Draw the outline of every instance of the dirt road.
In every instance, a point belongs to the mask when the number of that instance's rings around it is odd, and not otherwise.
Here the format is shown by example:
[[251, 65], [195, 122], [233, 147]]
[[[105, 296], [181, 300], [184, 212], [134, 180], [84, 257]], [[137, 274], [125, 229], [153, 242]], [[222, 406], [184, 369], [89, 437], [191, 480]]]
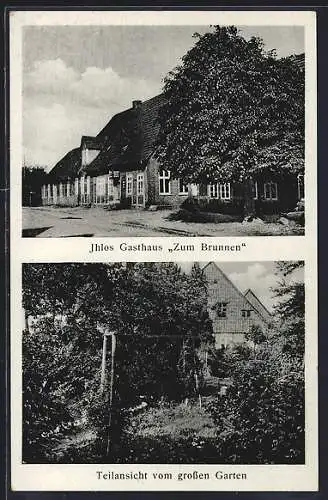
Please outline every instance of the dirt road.
[[272, 235], [276, 236], [283, 235], [303, 234], [303, 229], [299, 226], [286, 226], [276, 223], [244, 223], [236, 222], [214, 223], [203, 223], [174, 221], [168, 220], [168, 216], [173, 212], [169, 210], [154, 211], [138, 210], [125, 210], [109, 211], [99, 207], [86, 208], [82, 207], [23, 207], [23, 237], [42, 237], [46, 238], [57, 237], [106, 237], [163, 236], [167, 235], [186, 236], [255, 236], [262, 235], [267, 236]]

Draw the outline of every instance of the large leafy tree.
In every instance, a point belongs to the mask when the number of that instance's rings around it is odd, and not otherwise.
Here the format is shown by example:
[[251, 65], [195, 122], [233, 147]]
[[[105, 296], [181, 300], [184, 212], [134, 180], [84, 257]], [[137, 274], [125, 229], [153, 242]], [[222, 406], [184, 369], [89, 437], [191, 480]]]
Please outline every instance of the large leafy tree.
[[182, 64], [169, 73], [165, 80], [164, 91], [166, 102], [161, 111], [160, 118], [161, 126], [158, 143], [158, 155], [164, 167], [172, 172], [173, 177], [180, 177], [187, 182], [204, 183], [236, 181], [243, 183], [248, 205], [252, 198], [253, 178], [262, 174], [278, 175], [302, 172], [304, 165], [304, 72], [296, 57], [277, 58], [274, 51], [266, 52], [262, 39], [255, 37], [245, 40], [234, 26], [226, 27], [214, 26], [212, 31], [203, 35], [195, 34], [197, 42], [182, 59]]
[[[280, 326], [278, 335], [285, 355], [290, 357], [291, 362], [295, 364], [300, 363], [302, 366], [304, 362], [304, 356], [305, 340], [304, 336], [305, 330], [305, 292], [303, 275], [304, 265], [304, 261], [282, 261], [277, 264], [277, 275], [279, 279], [279, 283], [273, 290], [277, 299], [275, 310], [280, 320]], [[294, 277], [298, 275], [297, 279]]]
[[[200, 368], [196, 350], [201, 340], [209, 340], [211, 336], [211, 323], [207, 315], [205, 283], [199, 270], [187, 275], [174, 263], [132, 264], [26, 264], [23, 268], [23, 303], [27, 319], [23, 339], [24, 458], [29, 461], [40, 460], [40, 450], [44, 451], [42, 460], [48, 460], [56, 430], [61, 429], [66, 422], [73, 422], [77, 415], [87, 409], [102, 438], [108, 422], [108, 401], [99, 393], [100, 371], [102, 352], [102, 332], [98, 329], [99, 324], [115, 332], [117, 341], [114, 392], [116, 414], [113, 420], [119, 437], [122, 410], [138, 399], [141, 394], [157, 398], [164, 396], [177, 399], [195, 388], [195, 383], [191, 384]], [[179, 362], [187, 345], [192, 356], [186, 354], [182, 369]]]
[[121, 399], [128, 400], [141, 393], [153, 395], [154, 397], [165, 396], [178, 399], [190, 386], [185, 380], [195, 375], [196, 365], [196, 350], [201, 340], [210, 341], [212, 330], [206, 307], [206, 290], [201, 273], [188, 275], [182, 272], [178, 265], [172, 263], [150, 264], [130, 264], [127, 271], [127, 279], [120, 292], [124, 298], [124, 305], [121, 309], [120, 324], [118, 330], [118, 387]]
[[[110, 267], [100, 265], [96, 266], [87, 264], [25, 264], [23, 268], [23, 302], [26, 318], [23, 343], [23, 459], [29, 462], [47, 460], [51, 457], [57, 438], [66, 432], [83, 410], [87, 410], [93, 397], [95, 387], [99, 387], [99, 382], [102, 338], [97, 329], [97, 322], [103, 310], [107, 311], [113, 287], [122, 273], [121, 265], [114, 265]], [[106, 286], [105, 298], [103, 291]]]

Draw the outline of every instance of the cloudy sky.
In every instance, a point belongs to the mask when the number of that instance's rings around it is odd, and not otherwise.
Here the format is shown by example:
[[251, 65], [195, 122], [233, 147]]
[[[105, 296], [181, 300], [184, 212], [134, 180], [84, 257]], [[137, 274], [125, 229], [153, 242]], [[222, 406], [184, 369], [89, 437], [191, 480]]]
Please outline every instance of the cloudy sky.
[[[209, 27], [193, 26], [30, 26], [23, 29], [23, 126], [24, 160], [27, 165], [42, 165], [49, 169], [69, 150], [79, 145], [81, 135], [96, 135], [114, 114], [130, 107], [133, 99], [144, 100], [160, 93], [164, 76], [179, 63], [182, 57], [196, 41], [191, 37], [195, 31], [202, 33], [209, 31]], [[258, 36], [263, 38], [266, 49], [276, 49], [278, 56], [284, 56], [304, 52], [304, 35], [302, 27], [254, 27], [239, 27], [245, 37]]]
[[[262, 262], [214, 262], [228, 277], [232, 282], [241, 292], [245, 292], [249, 287], [253, 291], [270, 312], [277, 300], [270, 288], [276, 287], [281, 278], [275, 274], [276, 268], [276, 262], [260, 261]], [[301, 268], [294, 271], [285, 281], [304, 281], [304, 269]], [[191, 270], [192, 263], [186, 262], [180, 266], [187, 272]], [[207, 263], [202, 263], [200, 265], [202, 269]]]

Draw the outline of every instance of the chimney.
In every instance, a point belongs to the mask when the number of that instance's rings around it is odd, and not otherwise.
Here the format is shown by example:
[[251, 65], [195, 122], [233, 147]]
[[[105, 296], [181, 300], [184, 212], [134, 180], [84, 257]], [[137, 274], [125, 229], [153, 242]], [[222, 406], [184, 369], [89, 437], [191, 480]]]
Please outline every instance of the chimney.
[[133, 109], [139, 109], [142, 103], [142, 101], [140, 100], [134, 100], [133, 99], [132, 104]]

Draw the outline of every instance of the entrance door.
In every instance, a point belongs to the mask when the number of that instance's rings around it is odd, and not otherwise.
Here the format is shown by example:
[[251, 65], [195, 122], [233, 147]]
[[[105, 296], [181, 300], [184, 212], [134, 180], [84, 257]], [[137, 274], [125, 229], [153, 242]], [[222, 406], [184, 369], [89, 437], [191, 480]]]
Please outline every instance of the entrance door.
[[137, 175], [137, 189], [136, 204], [136, 208], [144, 208], [145, 204], [145, 192], [144, 173], [140, 173], [138, 174]]
[[123, 173], [121, 177], [121, 181], [120, 198], [123, 203], [124, 203], [125, 200], [127, 195], [126, 190], [127, 190], [126, 183], [126, 175], [124, 174]]

